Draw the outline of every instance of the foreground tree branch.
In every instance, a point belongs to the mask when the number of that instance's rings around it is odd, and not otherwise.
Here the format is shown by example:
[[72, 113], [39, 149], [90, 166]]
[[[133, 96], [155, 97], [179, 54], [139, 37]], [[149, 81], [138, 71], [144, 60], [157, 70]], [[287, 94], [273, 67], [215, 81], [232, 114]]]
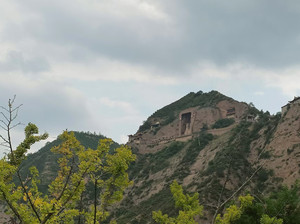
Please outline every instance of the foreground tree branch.
[[[0, 106], [2, 116], [1, 125], [3, 131], [6, 132], [6, 136], [0, 134], [0, 139], [3, 141], [0, 146], [8, 148], [9, 152], [4, 158], [0, 160], [0, 200], [5, 201], [14, 219], [23, 224], [40, 223], [69, 223], [74, 221], [77, 216], [79, 221], [81, 217], [89, 223], [99, 223], [107, 218], [108, 214], [108, 207], [121, 199], [125, 188], [131, 183], [128, 177], [127, 170], [129, 165], [135, 158], [130, 149], [124, 146], [116, 149], [114, 153], [109, 152], [112, 140], [108, 139], [100, 141], [97, 149], [95, 150], [83, 147], [75, 137], [74, 133], [63, 132], [61, 136], [62, 143], [58, 146], [51, 149], [52, 152], [60, 155], [58, 160], [59, 170], [56, 177], [49, 186], [49, 195], [44, 195], [38, 190], [39, 176], [39, 171], [34, 167], [30, 168], [30, 177], [23, 181], [20, 171], [21, 164], [26, 157], [26, 153], [30, 149], [31, 145], [48, 137], [47, 133], [38, 136], [38, 129], [34, 124], [30, 123], [25, 127], [25, 138], [16, 149], [13, 148], [11, 130], [21, 124], [20, 122], [15, 122], [19, 109], [22, 105], [14, 107], [15, 97], [8, 101], [8, 108]], [[94, 184], [95, 191], [95, 195], [99, 194], [100, 200], [95, 197], [93, 208], [81, 206], [78, 210], [77, 205], [82, 199], [86, 184], [90, 182]], [[13, 182], [13, 176], [19, 180], [17, 184]], [[105, 173], [105, 178], [101, 175]]]

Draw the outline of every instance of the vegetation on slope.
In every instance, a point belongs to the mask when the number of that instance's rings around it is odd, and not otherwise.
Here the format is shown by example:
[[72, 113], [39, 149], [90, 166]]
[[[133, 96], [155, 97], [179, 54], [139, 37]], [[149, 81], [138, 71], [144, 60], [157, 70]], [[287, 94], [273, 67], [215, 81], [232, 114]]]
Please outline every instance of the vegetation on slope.
[[[60, 136], [61, 142], [58, 146], [51, 148], [51, 151], [60, 155], [58, 161], [58, 169], [55, 179], [49, 184], [47, 193], [43, 195], [38, 186], [40, 181], [38, 169], [33, 166], [29, 168], [29, 174], [25, 179], [21, 177], [19, 166], [25, 158], [25, 154], [32, 144], [46, 138], [48, 134], [38, 135], [38, 128], [33, 124], [29, 123], [25, 129], [25, 140], [15, 149], [12, 148], [10, 135], [11, 125], [11, 120], [8, 121], [7, 126], [8, 139], [5, 139], [1, 134], [1, 138], [7, 142], [10, 152], [8, 155], [0, 160], [0, 199], [7, 204], [12, 223], [39, 223], [43, 224], [48, 223], [99, 223], [105, 220], [109, 216], [108, 208], [113, 204], [119, 201], [123, 198], [123, 192], [131, 183], [129, 180], [127, 172], [130, 162], [135, 161], [135, 156], [128, 147], [122, 146], [111, 152], [110, 147], [112, 140], [108, 139], [102, 139], [95, 150], [83, 147], [75, 137], [74, 133], [63, 132]], [[91, 185], [94, 192], [93, 203], [86, 201], [82, 203], [85, 196], [87, 183]], [[13, 175], [18, 179], [17, 183], [13, 183]]]
[[[179, 211], [174, 206], [171, 192], [169, 186], [173, 180], [177, 180], [181, 182], [190, 172], [189, 167], [195, 162], [198, 155], [201, 151], [209, 142], [213, 140], [213, 136], [205, 132], [200, 132], [198, 138], [188, 142], [174, 142], [160, 151], [152, 154], [138, 155], [136, 162], [132, 164], [129, 170], [129, 175], [137, 182], [142, 183], [138, 186], [134, 185], [132, 189], [128, 193], [127, 197], [122, 202], [119, 208], [114, 212], [113, 217], [115, 217], [119, 223], [154, 223], [151, 220], [151, 212], [158, 209], [172, 217]], [[133, 196], [141, 197], [149, 191], [152, 185], [159, 184], [154, 181], [156, 180], [149, 179], [149, 176], [157, 174], [158, 172], [162, 172], [161, 175], [165, 177], [164, 182], [165, 180], [164, 186], [160, 191], [147, 199], [136, 205], [132, 198]], [[166, 170], [169, 169], [172, 162], [179, 159], [178, 163], [174, 166], [170, 176], [165, 174]], [[128, 211], [127, 207], [130, 207], [130, 211]]]
[[[0, 200], [6, 203], [11, 219], [11, 223], [20, 223], [24, 224], [35, 223], [75, 223], [99, 223], [105, 220], [109, 214], [108, 209], [111, 205], [122, 199], [125, 188], [132, 184], [129, 180], [127, 172], [130, 162], [135, 161], [135, 156], [128, 147], [122, 146], [112, 151], [109, 146], [113, 143], [111, 139], [101, 139], [96, 149], [84, 148], [76, 138], [74, 133], [65, 131], [60, 135], [61, 143], [57, 146], [50, 148], [53, 153], [59, 154], [57, 164], [59, 168], [54, 179], [48, 187], [48, 191], [45, 195], [39, 190], [40, 176], [39, 172], [35, 166], [29, 167], [28, 174], [24, 179], [21, 175], [20, 170], [22, 162], [26, 159], [26, 154], [32, 145], [48, 137], [47, 133], [39, 135], [39, 131], [36, 125], [29, 123], [25, 128], [24, 132], [25, 136], [23, 141], [15, 148], [12, 147], [12, 138], [11, 133], [12, 129], [18, 125], [15, 121], [20, 106], [14, 107], [15, 98], [8, 100], [8, 108], [0, 107], [5, 111], [0, 113], [3, 117], [1, 128], [6, 132], [6, 135], [0, 135], [2, 141], [1, 145], [8, 148], [9, 153], [0, 160]], [[87, 201], [82, 204], [87, 183], [91, 184], [94, 191], [93, 206]], [[14, 176], [18, 181], [13, 181]]]
[[[48, 185], [53, 181], [56, 176], [59, 169], [57, 161], [60, 157], [59, 154], [56, 154], [51, 151], [51, 148], [58, 146], [62, 141], [58, 137], [55, 141], [49, 142], [43, 147], [38, 151], [32, 154], [28, 154], [27, 158], [22, 162], [20, 171], [21, 177], [26, 178], [29, 174], [29, 167], [35, 166], [41, 175], [40, 182], [38, 185], [42, 192], [46, 193], [48, 189]], [[96, 149], [101, 139], [106, 139], [106, 137], [102, 135], [99, 135], [88, 132], [73, 132], [77, 140], [86, 148]], [[119, 147], [118, 143], [113, 142], [110, 147], [112, 151], [113, 150]]]
[[226, 118], [218, 120], [212, 125], [213, 130], [214, 129], [224, 128], [229, 126], [231, 125], [236, 121], [232, 118]]
[[180, 209], [179, 213], [177, 217], [170, 217], [166, 214], [163, 215], [162, 211], [154, 211], [153, 214], [153, 218], [157, 223], [166, 224], [171, 223], [175, 223], [182, 224], [180, 223], [192, 224], [196, 224], [195, 217], [204, 215], [203, 214], [203, 208], [204, 207], [199, 204], [198, 196], [199, 197], [198, 193], [194, 193], [193, 195], [188, 195], [190, 194], [184, 195], [182, 187], [176, 182], [178, 181], [173, 181], [173, 182], [170, 187], [175, 203], [175, 207], [179, 209]]
[[143, 125], [140, 126], [138, 132], [141, 132], [149, 129], [151, 126], [150, 120], [155, 118], [162, 121], [161, 124], [162, 126], [170, 123], [175, 120], [179, 113], [179, 111], [181, 111], [187, 108], [199, 106], [200, 107], [212, 107], [216, 105], [218, 103], [223, 100], [230, 99], [232, 99], [216, 91], [212, 91], [207, 93], [202, 93], [204, 92], [200, 91], [196, 93], [192, 92], [190, 93], [178, 100], [158, 110], [153, 114], [145, 121]]
[[[253, 165], [249, 163], [248, 159], [250, 151], [250, 147], [251, 143], [259, 138], [264, 139], [266, 145], [271, 139], [280, 119], [279, 115], [272, 117], [267, 113], [259, 115], [261, 116], [258, 122], [253, 123], [245, 121], [240, 122], [231, 132], [231, 136], [228, 140], [227, 144], [220, 150], [216, 154], [213, 160], [210, 161], [207, 169], [203, 172], [199, 173], [200, 178], [204, 179], [200, 185], [197, 185], [198, 191], [203, 201], [218, 201], [223, 188], [224, 191], [221, 199], [224, 200], [233, 192], [224, 189], [221, 183], [228, 178], [233, 181], [239, 186], [246, 181], [254, 173], [256, 173], [251, 182], [256, 184], [255, 189], [258, 193], [264, 191], [266, 187], [266, 181], [273, 175], [273, 171], [264, 169], [257, 164]], [[258, 159], [266, 159], [263, 152]], [[261, 137], [259, 133], [263, 133]], [[261, 151], [265, 149], [257, 149]]]
[[138, 155], [138, 158], [136, 162], [132, 164], [129, 170], [129, 174], [131, 178], [141, 178], [143, 179], [147, 177], [151, 174], [156, 173], [162, 170], [167, 168], [169, 166], [171, 158], [175, 156], [182, 149], [184, 145], [184, 143], [180, 142], [173, 142], [168, 146], [161, 150], [156, 153], [150, 154]]
[[274, 224], [279, 223], [296, 224], [300, 223], [300, 195], [299, 183], [296, 182], [291, 188], [285, 187], [287, 186], [282, 186], [277, 190], [266, 196], [260, 194], [260, 197], [256, 197], [253, 202], [255, 202], [251, 206], [247, 207], [241, 215], [239, 219], [231, 224], [257, 224], [261, 223], [262, 218], [266, 215], [270, 217], [276, 217], [276, 219], [280, 220], [281, 218], [282, 222], [275, 222], [276, 220], [272, 220], [266, 223], [272, 223]]
[[195, 162], [201, 150], [203, 150], [213, 139], [213, 135], [204, 131], [199, 133], [197, 137], [195, 138], [189, 143], [184, 155], [181, 160], [178, 164], [173, 174], [169, 179], [172, 180], [177, 179], [181, 181], [187, 176], [190, 174], [190, 169], [191, 165]]
[[[215, 224], [282, 224], [284, 223], [295, 224], [300, 222], [300, 192], [298, 181], [290, 188], [283, 186], [278, 190], [267, 196], [261, 195], [253, 197], [248, 193], [244, 196], [239, 196], [238, 199], [232, 200], [229, 206], [224, 210], [223, 214], [218, 214], [211, 222]], [[152, 217], [157, 223], [164, 224], [175, 223], [179, 224], [183, 223], [190, 224], [197, 224], [196, 218], [203, 217], [203, 207], [199, 203], [199, 193], [194, 193], [193, 195], [185, 194], [182, 187], [174, 180], [170, 187], [173, 196], [173, 200], [177, 209], [177, 217], [171, 217], [167, 214], [163, 214], [161, 210], [157, 211], [153, 211], [153, 215]]]
[[[133, 220], [137, 223], [150, 223], [149, 211], [154, 210], [161, 209], [163, 213], [173, 216], [178, 212], [170, 203], [171, 197], [171, 193], [168, 189], [169, 184], [174, 180], [181, 182], [190, 174], [190, 168], [195, 162], [200, 152], [216, 138], [205, 131], [201, 131], [192, 141], [181, 143], [175, 142], [165, 148], [161, 151], [152, 154], [138, 155], [138, 160], [131, 167], [129, 173], [135, 180], [139, 184], [134, 186], [130, 191], [127, 198], [122, 202], [120, 208], [116, 211], [115, 215], [121, 223], [127, 223]], [[197, 178], [188, 185], [188, 189], [196, 189], [200, 196], [201, 203], [217, 203], [221, 191], [223, 191], [222, 201], [232, 194], [232, 191], [223, 188], [222, 183], [230, 172], [230, 178], [234, 180], [237, 187], [244, 182], [257, 169], [251, 165], [248, 160], [251, 143], [260, 138], [264, 140], [266, 145], [272, 138], [274, 132], [280, 119], [280, 115], [274, 116], [270, 116], [270, 114], [261, 112], [254, 108], [250, 109], [252, 113], [260, 116], [257, 122], [241, 121], [230, 133], [226, 144], [222, 145], [216, 154], [213, 160], [209, 162], [207, 169], [198, 173]], [[162, 190], [140, 203], [136, 204], [132, 200], [133, 197], [145, 197], [153, 186], [158, 183], [154, 180], [148, 177], [158, 172], [164, 177], [164, 186]], [[272, 170], [268, 170], [261, 168], [254, 177], [252, 182], [256, 184], [257, 191], [264, 191], [266, 184], [265, 182], [272, 176]], [[262, 153], [261, 158], [266, 159], [267, 153]], [[131, 208], [130, 212], [126, 211], [127, 206]], [[172, 172], [167, 171], [172, 167]]]

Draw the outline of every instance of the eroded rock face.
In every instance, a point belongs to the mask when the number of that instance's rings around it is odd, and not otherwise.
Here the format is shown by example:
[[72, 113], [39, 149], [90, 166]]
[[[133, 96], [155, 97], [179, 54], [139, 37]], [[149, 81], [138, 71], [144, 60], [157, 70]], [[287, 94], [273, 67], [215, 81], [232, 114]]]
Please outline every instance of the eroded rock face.
[[[221, 201], [223, 201], [243, 184], [255, 171], [259, 170], [243, 190], [253, 192], [260, 191], [266, 195], [282, 184], [290, 186], [300, 177], [299, 171], [300, 157], [300, 106], [299, 102], [290, 103], [288, 108], [284, 114], [271, 115], [267, 112], [260, 111], [246, 104], [230, 99], [222, 99], [213, 105], [197, 106], [186, 108], [176, 111], [176, 117], [170, 123], [164, 124], [164, 120], [152, 116], [147, 121], [154, 125], [143, 131], [136, 133], [129, 144], [137, 149], [139, 153], [137, 164], [133, 177], [134, 181], [132, 188], [128, 190], [128, 196], [122, 205], [126, 208], [132, 206], [136, 211], [136, 216], [140, 215], [140, 211], [144, 211], [142, 215], [134, 220], [139, 222], [147, 220], [151, 223], [151, 215], [146, 217], [152, 210], [165, 209], [173, 210], [167, 206], [172, 199], [168, 188], [172, 181], [176, 180], [190, 192], [199, 192], [201, 205], [216, 205], [221, 190], [224, 185], [224, 194]], [[211, 128], [217, 121], [226, 118], [233, 118], [235, 122], [229, 126], [217, 129]], [[201, 221], [205, 223], [211, 223], [212, 214], [207, 212], [206, 216], [209, 220]], [[131, 218], [123, 214], [122, 218], [128, 223]], [[203, 145], [209, 136], [214, 136]], [[205, 211], [209, 211], [210, 207], [205, 207]], [[139, 137], [138, 141], [133, 138]]]
[[[153, 118], [149, 118], [148, 122], [151, 122], [151, 127], [143, 132], [138, 132], [134, 135], [130, 136], [128, 144], [129, 145], [138, 149], [140, 153], [152, 153], [161, 150], [164, 146], [164, 144], [174, 141], [188, 141], [195, 135], [204, 129], [210, 129], [210, 132], [216, 134], [220, 133], [223, 134], [222, 130], [212, 130], [212, 125], [217, 121], [221, 119], [230, 118], [238, 122], [245, 118], [249, 107], [246, 103], [242, 103], [231, 99], [220, 101], [216, 106], [210, 107], [195, 107], [187, 108], [178, 112], [175, 119], [170, 123], [163, 126], [163, 119]], [[231, 130], [228, 127], [226, 131]]]
[[299, 168], [300, 162], [300, 103], [290, 104], [290, 107], [282, 117], [280, 122], [277, 127], [276, 131], [274, 133], [270, 142], [266, 147], [266, 151], [269, 151], [272, 157], [265, 165], [269, 169], [274, 170], [274, 175], [282, 179], [284, 183], [289, 185], [293, 184], [295, 180], [300, 178]]

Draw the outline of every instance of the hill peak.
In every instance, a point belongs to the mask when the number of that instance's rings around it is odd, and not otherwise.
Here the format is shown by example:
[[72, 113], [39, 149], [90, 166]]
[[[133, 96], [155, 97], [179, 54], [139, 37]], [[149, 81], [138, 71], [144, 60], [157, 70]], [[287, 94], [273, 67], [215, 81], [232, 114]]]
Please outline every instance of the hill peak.
[[[257, 110], [245, 103], [239, 102], [216, 91], [211, 91], [207, 93], [200, 91], [196, 93], [192, 92], [172, 103], [158, 110], [149, 117], [139, 129], [137, 133], [129, 136], [129, 144], [138, 144], [139, 151], [147, 153], [147, 152], [160, 150], [164, 144], [174, 141], [186, 141], [192, 139], [193, 136], [205, 129], [215, 135], [221, 134], [228, 130], [228, 127], [244, 119], [253, 120], [255, 119]], [[220, 127], [227, 128], [220, 130], [212, 130]]]

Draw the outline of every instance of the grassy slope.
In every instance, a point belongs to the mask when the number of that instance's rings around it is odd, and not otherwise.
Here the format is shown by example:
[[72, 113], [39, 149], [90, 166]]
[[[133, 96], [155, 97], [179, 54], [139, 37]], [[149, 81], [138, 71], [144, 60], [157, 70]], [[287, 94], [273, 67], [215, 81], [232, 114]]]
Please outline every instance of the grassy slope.
[[[39, 171], [41, 180], [40, 189], [43, 193], [47, 191], [47, 187], [56, 176], [58, 170], [57, 159], [59, 158], [58, 155], [51, 152], [51, 148], [60, 144], [61, 140], [57, 139], [48, 143], [37, 152], [32, 154], [29, 154], [26, 160], [22, 163], [21, 167], [21, 173], [23, 177], [27, 176], [29, 168], [32, 166], [36, 166]], [[74, 132], [76, 137], [81, 143], [84, 147], [89, 148], [96, 149], [98, 144], [99, 140], [106, 138], [105, 136], [88, 133], [80, 132]], [[115, 149], [119, 146], [118, 143], [114, 142], [111, 147], [111, 149]]]

